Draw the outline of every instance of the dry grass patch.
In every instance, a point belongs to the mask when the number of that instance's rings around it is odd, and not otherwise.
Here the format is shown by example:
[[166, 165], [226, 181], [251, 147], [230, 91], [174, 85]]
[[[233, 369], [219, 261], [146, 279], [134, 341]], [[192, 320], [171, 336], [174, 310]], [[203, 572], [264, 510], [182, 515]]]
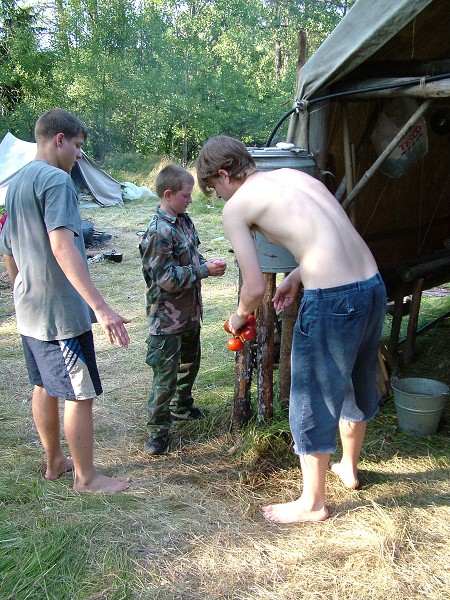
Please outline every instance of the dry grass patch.
[[[383, 406], [377, 418], [370, 424], [361, 464], [361, 490], [347, 490], [331, 472], [327, 476], [327, 498], [331, 517], [324, 523], [290, 527], [269, 525], [261, 516], [258, 508], [267, 502], [291, 500], [299, 496], [301, 481], [285, 416], [278, 408], [276, 421], [265, 429], [252, 424], [243, 432], [239, 451], [231, 456], [228, 451], [236, 442], [229, 432], [234, 382], [234, 357], [225, 347], [227, 337], [222, 327], [236, 303], [238, 274], [220, 225], [220, 205], [210, 209], [205, 201], [194, 201], [191, 212], [197, 226], [205, 256], [226, 258], [230, 266], [224, 278], [204, 280], [205, 317], [202, 332], [203, 360], [195, 391], [198, 404], [211, 410], [206, 420], [174, 426], [170, 454], [151, 458], [141, 452], [145, 438], [146, 404], [152, 371], [144, 363], [146, 329], [144, 287], [137, 247], [139, 236], [153, 213], [154, 201], [141, 199], [122, 208], [83, 211], [93, 222], [96, 230], [113, 234], [111, 242], [93, 252], [114, 249], [124, 254], [123, 263], [92, 263], [91, 275], [111, 305], [130, 319], [131, 348], [122, 351], [108, 345], [97, 325], [93, 329], [105, 392], [95, 404], [96, 462], [103, 473], [132, 475], [133, 485], [127, 493], [112, 497], [74, 494], [70, 475], [51, 483], [42, 480], [43, 454], [32, 422], [30, 406], [31, 388], [27, 382], [20, 344], [15, 329], [10, 286], [0, 282], [0, 393], [2, 401], [0, 424], [2, 437], [0, 510], [3, 520], [0, 569], [0, 597], [18, 600], [33, 598], [180, 600], [282, 600], [419, 599], [440, 600], [450, 595], [449, 546], [448, 420], [446, 416], [439, 434], [430, 439], [418, 439], [398, 430], [392, 398]], [[403, 373], [433, 377], [449, 383], [449, 320], [417, 339], [418, 358]], [[61, 552], [48, 554], [50, 538], [58, 541]]]

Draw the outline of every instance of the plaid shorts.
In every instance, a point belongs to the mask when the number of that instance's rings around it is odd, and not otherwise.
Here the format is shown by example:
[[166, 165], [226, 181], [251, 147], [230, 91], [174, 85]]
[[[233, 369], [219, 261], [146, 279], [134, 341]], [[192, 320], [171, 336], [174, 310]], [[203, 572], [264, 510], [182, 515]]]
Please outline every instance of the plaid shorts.
[[90, 399], [103, 393], [96, 361], [92, 331], [88, 331], [76, 337], [62, 340], [50, 341], [42, 341], [26, 336], [21, 336], [30, 383], [44, 388], [49, 395], [67, 400], [79, 400]]

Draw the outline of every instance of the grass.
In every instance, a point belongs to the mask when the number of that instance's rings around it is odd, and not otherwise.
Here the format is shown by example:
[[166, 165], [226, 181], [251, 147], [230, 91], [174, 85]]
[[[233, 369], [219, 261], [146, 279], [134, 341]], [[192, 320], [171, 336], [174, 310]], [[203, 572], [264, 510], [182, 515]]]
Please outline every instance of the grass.
[[[198, 404], [211, 410], [205, 421], [175, 425], [170, 454], [152, 458], [141, 452], [145, 436], [145, 405], [152, 373], [144, 363], [146, 328], [143, 285], [135, 233], [144, 229], [155, 207], [152, 198], [128, 202], [124, 207], [84, 210], [84, 216], [94, 222], [96, 230], [113, 234], [111, 241], [98, 251], [116, 249], [124, 254], [123, 263], [92, 263], [91, 276], [112, 306], [133, 320], [129, 327], [132, 343], [128, 351], [109, 346], [100, 331], [94, 325], [98, 362], [106, 392], [95, 402], [96, 462], [103, 473], [132, 475], [131, 491], [115, 496], [75, 494], [69, 474], [52, 483], [43, 480], [43, 455], [30, 410], [31, 387], [27, 381], [20, 344], [15, 328], [11, 289], [5, 280], [0, 281], [0, 393], [1, 397], [0, 514], [0, 598], [15, 600], [217, 599], [236, 600], [325, 600], [426, 598], [436, 600], [449, 596], [449, 414], [448, 405], [437, 435], [418, 439], [398, 429], [393, 399], [388, 399], [369, 426], [361, 463], [362, 489], [353, 492], [343, 487], [332, 473], [327, 476], [327, 500], [331, 516], [325, 523], [294, 527], [270, 525], [259, 516], [260, 504], [297, 498], [301, 482], [284, 411], [277, 406], [275, 421], [262, 428], [252, 421], [242, 433], [238, 452], [229, 452], [238, 442], [229, 432], [234, 386], [234, 357], [227, 349], [223, 323], [235, 306], [238, 288], [238, 273], [220, 223], [220, 201], [213, 206], [197, 193], [191, 209], [206, 256], [225, 258], [230, 265], [224, 278], [203, 281], [205, 312], [202, 333], [203, 360], [195, 391]], [[431, 377], [450, 384], [450, 322], [447, 318], [417, 338], [415, 362], [401, 366], [401, 376]], [[448, 297], [423, 297], [421, 316], [448, 309]], [[121, 178], [150, 187], [157, 162]]]

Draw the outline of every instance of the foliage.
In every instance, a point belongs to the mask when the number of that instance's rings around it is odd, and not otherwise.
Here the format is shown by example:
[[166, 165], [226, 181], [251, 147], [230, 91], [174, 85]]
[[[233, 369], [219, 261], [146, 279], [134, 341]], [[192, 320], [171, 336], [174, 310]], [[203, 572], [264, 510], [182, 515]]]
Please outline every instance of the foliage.
[[263, 145], [274, 125], [289, 109], [293, 98], [297, 65], [297, 39], [300, 28], [306, 30], [311, 54], [338, 23], [355, 0], [245, 0], [143, 0], [58, 0], [51, 4], [44, 0], [36, 0], [30, 8], [25, 1], [3, 0], [0, 9], [0, 131], [10, 130], [20, 137], [31, 140], [36, 117], [47, 109], [58, 106], [71, 110], [85, 120], [91, 133], [85, 149], [97, 160], [109, 153], [137, 151], [140, 155], [163, 154], [181, 159], [184, 164], [193, 159], [206, 138], [217, 133], [233, 135], [248, 144]]

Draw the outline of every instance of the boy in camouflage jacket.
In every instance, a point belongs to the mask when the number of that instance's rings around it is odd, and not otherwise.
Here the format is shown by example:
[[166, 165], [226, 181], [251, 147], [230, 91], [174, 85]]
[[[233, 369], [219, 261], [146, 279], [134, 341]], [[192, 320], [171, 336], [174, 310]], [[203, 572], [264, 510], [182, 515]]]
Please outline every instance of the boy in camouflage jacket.
[[163, 454], [169, 443], [169, 432], [172, 420], [198, 419], [203, 416], [202, 411], [193, 405], [192, 388], [199, 369], [201, 356], [200, 333], [202, 313], [201, 280], [209, 276], [222, 276], [226, 268], [225, 262], [218, 260], [206, 260], [198, 250], [200, 242], [194, 225], [186, 210], [191, 202], [194, 179], [190, 173], [180, 166], [173, 164], [161, 169], [156, 180], [156, 190], [160, 203], [139, 245], [146, 288], [146, 306], [149, 323], [148, 347], [146, 361], [153, 371], [153, 380], [148, 402], [147, 440], [144, 447], [145, 452], [152, 455]]

